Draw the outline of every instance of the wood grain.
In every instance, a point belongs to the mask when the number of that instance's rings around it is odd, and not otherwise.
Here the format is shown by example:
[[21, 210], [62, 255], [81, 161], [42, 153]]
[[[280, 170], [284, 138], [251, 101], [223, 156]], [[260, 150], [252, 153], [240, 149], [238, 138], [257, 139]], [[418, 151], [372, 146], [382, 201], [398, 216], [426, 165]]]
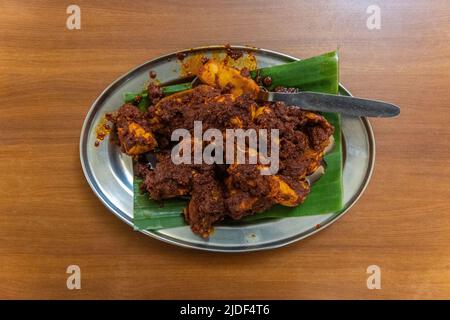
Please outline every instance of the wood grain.
[[[382, 26], [380, 30], [368, 30], [366, 9], [373, 1], [177, 1], [76, 1], [82, 12], [81, 30], [70, 31], [65, 28], [67, 1], [5, 1], [0, 2], [0, 138], [0, 298], [235, 298], [375, 298], [450, 298], [450, 111], [450, 4], [447, 0], [425, 1], [375, 1], [381, 8]], [[340, 48], [342, 82], [356, 95], [392, 101], [403, 108], [399, 119], [372, 120], [377, 142], [377, 155], [375, 171], [369, 187], [355, 207], [336, 224], [308, 239], [274, 251], [230, 255], [199, 252], [170, 246], [133, 231], [106, 210], [91, 191], [81, 171], [78, 148], [81, 125], [91, 103], [109, 83], [131, 68], [155, 56], [184, 48], [226, 43], [247, 44], [305, 57]], [[372, 264], [380, 265], [382, 272], [382, 290], [368, 290], [366, 286], [366, 267]], [[69, 264], [78, 264], [82, 271], [82, 290], [66, 289], [66, 269]]]

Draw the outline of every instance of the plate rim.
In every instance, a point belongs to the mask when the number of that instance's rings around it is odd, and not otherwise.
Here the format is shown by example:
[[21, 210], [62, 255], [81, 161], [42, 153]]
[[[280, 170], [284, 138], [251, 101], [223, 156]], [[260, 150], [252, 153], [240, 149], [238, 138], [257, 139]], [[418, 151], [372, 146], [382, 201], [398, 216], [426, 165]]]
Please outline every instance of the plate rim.
[[[301, 234], [270, 244], [263, 244], [252, 247], [230, 248], [211, 247], [195, 244], [185, 243], [166, 235], [157, 234], [151, 230], [138, 230], [142, 233], [155, 239], [177, 246], [187, 248], [213, 252], [225, 252], [229, 253], [238, 252], [249, 252], [273, 249], [285, 246], [309, 237], [328, 227], [339, 219], [351, 209], [363, 194], [373, 174], [376, 154], [376, 147], [374, 133], [371, 125], [369, 121], [366, 117], [359, 117], [367, 132], [369, 150], [368, 165], [367, 170], [362, 183], [357, 192], [349, 201], [349, 205], [333, 215], [321, 227], [306, 234]], [[91, 105], [85, 117], [81, 130], [79, 143], [80, 161], [85, 178], [94, 193], [100, 200], [104, 206], [116, 216], [133, 228], [133, 223], [125, 216], [109, 200], [99, 189], [95, 183], [90, 168], [87, 168], [87, 142], [90, 120], [96, 110], [96, 108], [106, 97], [108, 92], [112, 91], [122, 83], [133, 77], [140, 69], [144, 68], [149, 64], [156, 63], [162, 60], [174, 57], [179, 53], [189, 53], [210, 50], [222, 50], [226, 47], [223, 45], [212, 45], [208, 46], [203, 46], [181, 50], [159, 56], [153, 59], [148, 60], [135, 67], [118, 77], [105, 88], [97, 97]], [[242, 45], [230, 45], [231, 48], [249, 51], [255, 51], [274, 55], [295, 61], [302, 60], [287, 54], [267, 49]], [[353, 96], [346, 87], [339, 83], [339, 90], [350, 96]]]

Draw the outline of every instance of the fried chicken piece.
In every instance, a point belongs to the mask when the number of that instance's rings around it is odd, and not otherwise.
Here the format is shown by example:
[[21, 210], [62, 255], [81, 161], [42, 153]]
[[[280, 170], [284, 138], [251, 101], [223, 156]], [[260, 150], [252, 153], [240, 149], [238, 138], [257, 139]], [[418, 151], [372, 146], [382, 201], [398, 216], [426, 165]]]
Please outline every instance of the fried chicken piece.
[[193, 89], [188, 90], [173, 94], [162, 99], [155, 105], [149, 108], [150, 115], [152, 119], [151, 122], [157, 133], [161, 135], [170, 137], [173, 130], [180, 128], [188, 129], [192, 127], [194, 120], [202, 120], [195, 117], [202, 113], [194, 109], [201, 110], [201, 106], [205, 105], [206, 101], [212, 100], [220, 96], [220, 91], [210, 86], [204, 85], [200, 85]]
[[279, 174], [291, 177], [301, 180], [315, 172], [322, 164], [322, 158], [323, 154], [310, 149], [303, 152], [286, 159], [280, 162]]
[[155, 105], [152, 112], [157, 117], [164, 115], [167, 111], [172, 109], [176, 110], [181, 107], [184, 108], [188, 108], [193, 105], [205, 103], [207, 100], [211, 100], [215, 98], [220, 95], [220, 91], [211, 86], [205, 85], [200, 85], [192, 89], [183, 91], [173, 94], [162, 99]]
[[186, 221], [190, 226], [193, 232], [205, 238], [207, 238], [213, 229], [213, 224], [222, 220], [225, 216], [226, 209], [225, 211], [223, 188], [221, 184], [210, 171], [206, 173], [196, 173], [193, 177], [193, 189], [191, 195], [191, 199], [187, 207], [184, 212]]
[[334, 129], [328, 121], [322, 116], [318, 114], [311, 112], [304, 112], [305, 116], [307, 119], [306, 125], [306, 129], [308, 136], [310, 140], [310, 144], [311, 148], [320, 153], [327, 147], [330, 142], [330, 138], [334, 131]]
[[207, 63], [200, 67], [197, 76], [205, 83], [209, 85], [223, 90], [230, 93], [236, 97], [246, 94], [250, 97], [255, 98], [260, 90], [258, 84], [253, 80], [242, 75], [240, 71], [226, 65], [222, 62], [218, 62], [210, 59]]
[[196, 172], [193, 166], [184, 164], [176, 165], [171, 161], [170, 153], [159, 153], [157, 156], [157, 160], [156, 167], [152, 170], [146, 169], [141, 166], [137, 169], [144, 181], [141, 186], [141, 189], [148, 192], [151, 198], [155, 200], [161, 200], [187, 195], [192, 191], [193, 177], [194, 173]]
[[304, 201], [310, 190], [309, 183], [305, 180], [298, 180], [285, 176], [277, 175], [269, 176], [269, 179], [271, 187], [271, 191], [268, 197], [272, 199], [276, 203], [284, 206], [293, 207], [298, 205]]
[[227, 172], [229, 176], [226, 180], [225, 184], [227, 189], [226, 204], [228, 211], [228, 215], [235, 220], [241, 219], [242, 217], [264, 211], [274, 205], [275, 201], [271, 198], [269, 196], [271, 192], [271, 186], [269, 176], [261, 175], [259, 169], [256, 165], [244, 164], [234, 164], [229, 166]]
[[245, 216], [265, 211], [274, 205], [272, 199], [265, 197], [254, 196], [249, 193], [236, 188], [232, 188], [228, 190], [226, 199], [225, 201], [228, 212], [228, 216], [235, 220], [238, 220]]
[[221, 94], [219, 90], [207, 85], [201, 85], [193, 89], [169, 96], [163, 99], [155, 106], [150, 108], [156, 133], [162, 136], [170, 136], [173, 131], [180, 128], [186, 129], [192, 132], [195, 121], [201, 121], [204, 132], [209, 128], [219, 129], [223, 131], [228, 128], [245, 128], [249, 126], [251, 122], [251, 117], [250, 106], [241, 98], [236, 98], [229, 94]]
[[267, 175], [261, 175], [259, 166], [250, 164], [233, 164], [228, 167], [227, 172], [230, 178], [227, 180], [228, 186], [242, 190], [252, 195], [259, 196], [266, 196], [270, 194], [271, 189], [270, 182]]
[[312, 112], [302, 110], [297, 107], [287, 107], [282, 103], [277, 103], [269, 105], [267, 104], [256, 109], [254, 116], [254, 123], [256, 128], [264, 128], [266, 129], [275, 128], [279, 129], [279, 142], [280, 168], [279, 173], [282, 175], [295, 178], [298, 182], [304, 180], [305, 176], [312, 174], [321, 164], [325, 149], [330, 142], [334, 129], [326, 120], [323, 116]]
[[133, 156], [153, 150], [158, 144], [150, 128], [150, 125], [144, 113], [143, 113], [134, 106], [130, 104], [124, 104], [118, 111], [115, 121], [119, 141], [122, 151], [129, 155]]
[[231, 165], [228, 170], [229, 177], [227, 179], [226, 184], [228, 192], [226, 203], [230, 216], [234, 219], [239, 219], [246, 215], [257, 213], [266, 210], [275, 204], [293, 207], [303, 202], [309, 192], [309, 185], [304, 179], [297, 180], [287, 176], [277, 175], [260, 175], [261, 166], [241, 164], [242, 165]]

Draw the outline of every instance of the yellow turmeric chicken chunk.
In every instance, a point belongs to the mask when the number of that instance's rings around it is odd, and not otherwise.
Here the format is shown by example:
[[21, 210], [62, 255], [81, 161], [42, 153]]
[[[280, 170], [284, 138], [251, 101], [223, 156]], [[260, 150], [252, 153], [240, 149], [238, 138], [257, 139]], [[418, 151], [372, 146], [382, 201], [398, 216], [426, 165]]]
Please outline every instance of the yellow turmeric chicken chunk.
[[290, 181], [290, 184], [287, 183], [287, 178], [284, 178], [277, 175], [269, 176], [271, 190], [269, 196], [270, 198], [274, 199], [275, 202], [284, 206], [292, 207], [296, 206], [302, 202], [305, 198], [309, 191], [309, 184], [304, 180], [297, 181], [293, 180]]
[[293, 207], [303, 202], [309, 192], [310, 188], [307, 181], [294, 179], [290, 177], [278, 175], [261, 175], [260, 170], [263, 166], [258, 166], [243, 164], [234, 164], [229, 166], [227, 171], [229, 175], [225, 181], [228, 193], [227, 200], [226, 200], [230, 214], [233, 219], [239, 219], [243, 216], [257, 212], [263, 211], [275, 204], [279, 204], [285, 206]]
[[[122, 147], [128, 155], [136, 155], [144, 153], [150, 151], [156, 147], [157, 145], [156, 139], [154, 137], [151, 132], [145, 130], [142, 126], [137, 123], [131, 122], [128, 126], [129, 139], [122, 139], [121, 144]], [[124, 128], [119, 128], [118, 131], [119, 135], [125, 136]]]
[[116, 120], [118, 139], [123, 152], [129, 155], [133, 156], [148, 152], [154, 149], [158, 144], [153, 134], [150, 129], [150, 125], [144, 114], [131, 104], [125, 104], [119, 109]]
[[197, 76], [205, 83], [211, 86], [222, 89], [228, 88], [231, 94], [236, 97], [246, 94], [253, 98], [256, 97], [260, 89], [256, 82], [249, 78], [242, 76], [240, 72], [236, 69], [228, 66], [223, 63], [217, 62], [213, 60], [210, 60], [199, 69]]

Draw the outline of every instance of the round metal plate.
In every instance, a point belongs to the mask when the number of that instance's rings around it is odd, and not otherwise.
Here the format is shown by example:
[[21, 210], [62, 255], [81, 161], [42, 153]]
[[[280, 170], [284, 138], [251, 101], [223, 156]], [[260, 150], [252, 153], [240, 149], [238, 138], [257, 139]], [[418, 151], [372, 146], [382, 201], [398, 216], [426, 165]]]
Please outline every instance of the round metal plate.
[[[185, 247], [212, 251], [233, 252], [252, 251], [279, 247], [307, 237], [321, 230], [335, 221], [351, 208], [363, 192], [371, 176], [375, 158], [375, 143], [372, 129], [367, 119], [363, 118], [342, 116], [342, 131], [344, 143], [344, 157], [345, 161], [343, 170], [344, 208], [338, 212], [313, 216], [287, 218], [247, 224], [219, 225], [211, 237], [205, 240], [192, 233], [188, 226], [154, 231], [142, 231], [147, 235], [169, 243]], [[87, 180], [94, 192], [109, 210], [132, 227], [133, 214], [132, 163], [130, 158], [119, 151], [118, 147], [106, 140], [98, 147], [94, 146], [96, 136], [95, 129], [105, 113], [115, 111], [123, 102], [123, 91], [139, 91], [147, 80], [150, 69], [156, 71], [159, 81], [166, 82], [179, 78], [180, 65], [175, 52], [147, 62], [127, 73], [115, 81], [96, 99], [87, 115], [82, 129], [80, 141], [80, 154], [83, 170]], [[249, 47], [233, 46], [253, 52], [259, 67], [269, 66], [297, 60], [297, 58], [273, 51]], [[212, 46], [186, 50], [191, 53], [210, 54], [214, 51], [224, 51], [224, 46]], [[341, 94], [351, 95], [345, 88], [340, 86]], [[322, 225], [320, 229], [315, 228], [318, 224]]]

